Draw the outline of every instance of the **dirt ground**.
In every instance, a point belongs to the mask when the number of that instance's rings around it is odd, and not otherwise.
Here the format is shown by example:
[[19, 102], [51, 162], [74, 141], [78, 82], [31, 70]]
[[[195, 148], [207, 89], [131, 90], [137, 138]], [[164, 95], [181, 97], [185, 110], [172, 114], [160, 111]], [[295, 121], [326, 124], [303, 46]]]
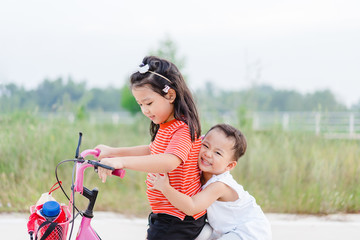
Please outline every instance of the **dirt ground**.
[[[324, 216], [321, 217], [308, 215], [266, 214], [272, 225], [273, 236], [273, 240], [323, 240], [337, 240], [341, 239], [352, 240], [360, 240], [360, 214], [340, 214]], [[95, 217], [92, 222], [93, 227], [103, 240], [116, 240], [123, 239], [127, 240], [136, 239], [144, 239], [147, 227], [147, 219], [143, 218], [128, 218], [118, 214], [106, 212], [96, 212]], [[21, 240], [25, 239], [29, 239], [26, 226], [29, 215], [14, 213], [12, 214], [0, 214], [0, 231], [1, 239]], [[71, 240], [75, 239], [80, 219], [76, 220]]]

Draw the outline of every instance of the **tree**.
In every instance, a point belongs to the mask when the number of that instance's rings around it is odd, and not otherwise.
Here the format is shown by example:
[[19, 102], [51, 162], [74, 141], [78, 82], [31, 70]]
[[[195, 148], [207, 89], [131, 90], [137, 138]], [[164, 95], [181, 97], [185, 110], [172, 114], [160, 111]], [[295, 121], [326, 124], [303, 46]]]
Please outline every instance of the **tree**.
[[318, 110], [331, 111], [335, 111], [346, 110], [346, 109], [345, 105], [338, 103], [335, 96], [334, 95], [330, 90], [324, 90], [322, 91], [317, 91], [313, 93], [309, 94], [306, 95], [306, 100], [304, 104], [306, 106], [306, 110]]
[[358, 111], [360, 111], [360, 99], [359, 101], [351, 106], [351, 110]]
[[121, 89], [117, 88], [109, 87], [105, 89], [97, 88], [95, 88], [91, 89], [89, 95], [90, 93], [92, 97], [88, 104], [87, 103], [87, 108], [99, 111], [120, 111], [121, 109]]
[[22, 86], [20, 87], [13, 83], [10, 83], [5, 85], [1, 84], [0, 85], [0, 112], [11, 112], [13, 111], [29, 109], [34, 110], [36, 107], [36, 102], [34, 99], [32, 91], [26, 91]]
[[76, 83], [69, 77], [66, 84], [61, 77], [54, 80], [45, 79], [38, 87], [34, 92], [37, 103], [40, 109], [47, 111], [56, 111], [62, 108], [64, 104], [63, 100], [67, 101], [64, 103], [76, 103], [81, 101], [85, 94], [86, 90], [86, 83], [84, 82]]
[[128, 84], [126, 84], [122, 87], [121, 92], [121, 105], [124, 109], [128, 111], [133, 115], [134, 115], [139, 112], [140, 112], [140, 108], [132, 94], [130, 90], [130, 88]]

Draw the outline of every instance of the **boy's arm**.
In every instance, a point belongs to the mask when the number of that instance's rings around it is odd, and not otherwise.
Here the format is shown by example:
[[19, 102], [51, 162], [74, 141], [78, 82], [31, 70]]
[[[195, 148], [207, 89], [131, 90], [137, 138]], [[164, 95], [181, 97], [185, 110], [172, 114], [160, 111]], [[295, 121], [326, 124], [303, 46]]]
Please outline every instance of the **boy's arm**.
[[195, 195], [191, 197], [178, 191], [171, 186], [169, 182], [167, 174], [163, 176], [159, 174], [153, 174], [149, 181], [153, 184], [153, 189], [160, 190], [173, 206], [177, 208], [186, 214], [192, 216], [206, 209], [214, 202], [221, 197], [226, 189], [225, 185], [223, 183], [219, 182], [212, 183], [203, 190]]

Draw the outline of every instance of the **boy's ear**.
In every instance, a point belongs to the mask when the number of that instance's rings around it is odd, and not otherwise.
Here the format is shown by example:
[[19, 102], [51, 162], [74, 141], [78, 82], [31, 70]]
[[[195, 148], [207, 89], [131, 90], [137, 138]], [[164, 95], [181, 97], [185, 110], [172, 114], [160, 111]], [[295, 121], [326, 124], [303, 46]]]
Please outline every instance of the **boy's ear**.
[[169, 99], [171, 104], [172, 103], [175, 101], [176, 97], [176, 91], [173, 89], [169, 89], [167, 95], [168, 101]]
[[237, 161], [231, 161], [226, 168], [229, 172], [231, 170], [237, 165]]

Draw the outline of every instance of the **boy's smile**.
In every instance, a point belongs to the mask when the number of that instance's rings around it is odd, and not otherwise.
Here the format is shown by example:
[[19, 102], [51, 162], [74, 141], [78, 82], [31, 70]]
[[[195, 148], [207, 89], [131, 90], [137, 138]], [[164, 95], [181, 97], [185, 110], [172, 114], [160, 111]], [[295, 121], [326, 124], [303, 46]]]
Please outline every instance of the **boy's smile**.
[[234, 144], [234, 140], [230, 138], [226, 137], [222, 130], [216, 129], [209, 131], [203, 140], [199, 155], [198, 164], [200, 169], [204, 172], [211, 173], [217, 175], [229, 170], [233, 168], [232, 164], [237, 162], [233, 158], [234, 151], [233, 148]]

